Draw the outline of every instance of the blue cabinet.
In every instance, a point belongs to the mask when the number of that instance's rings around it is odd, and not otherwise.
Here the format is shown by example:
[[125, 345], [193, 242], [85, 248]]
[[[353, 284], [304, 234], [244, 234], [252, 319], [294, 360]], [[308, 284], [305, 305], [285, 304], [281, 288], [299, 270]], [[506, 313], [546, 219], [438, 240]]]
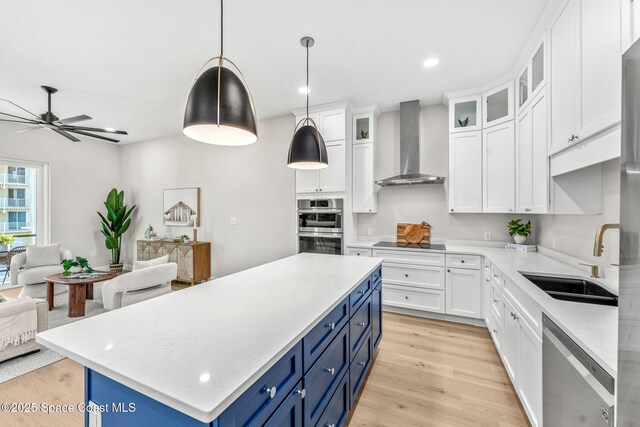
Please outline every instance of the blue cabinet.
[[369, 277], [356, 287], [356, 288], [350, 295], [350, 314], [352, 317], [359, 306], [361, 304], [367, 299], [370, 294], [372, 288], [371, 286], [372, 284], [371, 277]]
[[304, 376], [304, 387], [306, 391], [306, 395], [304, 401], [304, 413], [305, 425], [314, 426], [337, 387], [340, 380], [349, 368], [349, 329], [346, 325]]
[[349, 320], [349, 298], [347, 297], [336, 307], [317, 325], [303, 338], [303, 347], [304, 373], [308, 370], [326, 348], [338, 334], [342, 328]]
[[374, 349], [377, 349], [378, 346], [382, 337], [382, 286], [380, 282], [372, 292], [371, 298], [372, 316], [372, 335], [374, 343]]
[[350, 385], [349, 373], [345, 373], [337, 388], [322, 415], [315, 425], [317, 427], [325, 427], [329, 426], [334, 427], [342, 427], [348, 417], [350, 408], [350, 400], [349, 383]]
[[373, 354], [373, 342], [371, 333], [369, 333], [354, 357], [350, 367], [350, 381], [351, 385], [349, 394], [350, 398], [350, 404], [351, 406], [360, 389], [368, 371], [370, 366]]
[[356, 351], [360, 346], [366, 337], [370, 330], [372, 317], [372, 313], [371, 308], [372, 304], [371, 297], [368, 297], [360, 307], [353, 315], [350, 321], [350, 343], [351, 359], [355, 356]]
[[219, 418], [219, 427], [230, 427], [259, 426], [263, 425], [280, 404], [286, 399], [302, 377], [302, 344], [299, 343], [283, 357], [232, 404], [222, 414]]
[[264, 427], [303, 427], [303, 404], [304, 392], [302, 388], [302, 380], [294, 388], [294, 389], [275, 412], [264, 425]]

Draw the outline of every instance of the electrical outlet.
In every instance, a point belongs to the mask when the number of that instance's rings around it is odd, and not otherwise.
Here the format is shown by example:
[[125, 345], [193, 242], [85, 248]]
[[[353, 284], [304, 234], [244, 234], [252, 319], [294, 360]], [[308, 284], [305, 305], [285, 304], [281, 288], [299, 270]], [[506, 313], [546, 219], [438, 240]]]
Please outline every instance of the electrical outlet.
[[374, 228], [370, 227], [367, 230], [367, 235], [369, 236], [373, 236], [373, 229]]
[[492, 239], [491, 232], [484, 232], [484, 240], [487, 241], [491, 241]]
[[96, 258], [97, 256], [97, 252], [94, 250], [90, 252], [90, 257], [92, 258]]
[[237, 218], [235, 217], [231, 217], [230, 221], [231, 225], [237, 225]]

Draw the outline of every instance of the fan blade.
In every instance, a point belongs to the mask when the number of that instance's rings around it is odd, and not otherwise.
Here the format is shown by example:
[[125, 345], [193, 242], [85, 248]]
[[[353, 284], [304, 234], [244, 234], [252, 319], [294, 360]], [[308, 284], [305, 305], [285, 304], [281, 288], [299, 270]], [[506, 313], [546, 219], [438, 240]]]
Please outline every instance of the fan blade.
[[79, 130], [75, 129], [73, 130], [69, 130], [69, 132], [91, 137], [115, 143], [117, 143], [120, 141], [115, 139], [93, 134], [88, 132], [86, 132]]
[[90, 120], [93, 118], [91, 117], [83, 114], [83, 115], [76, 116], [59, 120], [56, 123], [60, 124], [65, 125], [82, 121]]
[[39, 123], [34, 121], [17, 120], [5, 119], [0, 119], [0, 122], [8, 122], [25, 124], [32, 125], [39, 125]]
[[59, 134], [69, 139], [74, 142], [80, 142], [80, 139], [79, 139], [65, 131], [58, 129], [54, 128], [50, 128], [50, 129]]
[[36, 124], [41, 123], [41, 122], [39, 119], [38, 121], [31, 119], [18, 116], [6, 113], [4, 113], [0, 112], [0, 115], [2, 115], [10, 117], [17, 119], [23, 120], [23, 121]]
[[11, 101], [6, 99], [0, 98], [0, 101], [4, 101], [22, 110], [27, 113], [31, 114], [33, 116], [37, 119], [40, 120], [40, 117], [37, 115], [16, 104]]
[[60, 128], [70, 131], [79, 130], [83, 131], [98, 132], [110, 133], [114, 134], [127, 135], [129, 134], [125, 131], [117, 130], [113, 129], [109, 129], [89, 127], [81, 126], [66, 126], [64, 125]]

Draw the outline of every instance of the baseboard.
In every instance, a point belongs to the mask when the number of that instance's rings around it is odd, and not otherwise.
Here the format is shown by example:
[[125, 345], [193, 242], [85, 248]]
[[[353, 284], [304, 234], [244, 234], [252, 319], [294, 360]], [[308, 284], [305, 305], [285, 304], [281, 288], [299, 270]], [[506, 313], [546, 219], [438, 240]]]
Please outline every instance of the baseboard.
[[385, 305], [383, 303], [382, 310], [387, 312], [431, 319], [438, 320], [447, 321], [481, 327], [487, 328], [484, 319], [467, 318], [458, 316], [439, 313], [429, 312]]

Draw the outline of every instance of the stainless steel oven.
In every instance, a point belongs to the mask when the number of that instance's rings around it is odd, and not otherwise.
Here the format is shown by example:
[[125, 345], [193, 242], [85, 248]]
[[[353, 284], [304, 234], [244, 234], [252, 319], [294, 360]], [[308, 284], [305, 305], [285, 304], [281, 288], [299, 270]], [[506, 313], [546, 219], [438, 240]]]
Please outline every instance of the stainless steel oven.
[[341, 255], [343, 244], [343, 199], [302, 199], [298, 201], [298, 253], [304, 252], [333, 254]]

